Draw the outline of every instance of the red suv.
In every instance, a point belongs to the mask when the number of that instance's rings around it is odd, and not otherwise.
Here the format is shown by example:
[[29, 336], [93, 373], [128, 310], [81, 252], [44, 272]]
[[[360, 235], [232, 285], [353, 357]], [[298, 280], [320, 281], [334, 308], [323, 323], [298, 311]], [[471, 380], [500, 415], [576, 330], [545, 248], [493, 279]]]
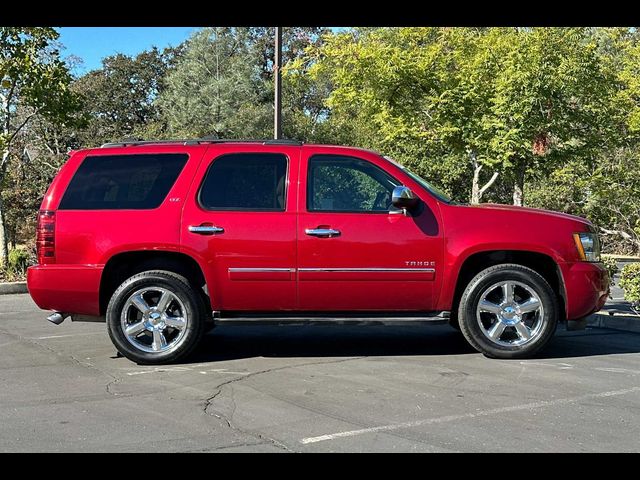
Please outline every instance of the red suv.
[[38, 264], [28, 270], [28, 290], [39, 307], [54, 311], [48, 319], [59, 325], [67, 316], [76, 321], [106, 321], [110, 337], [118, 350], [132, 361], [148, 364], [173, 362], [192, 353], [205, 331], [222, 323], [353, 322], [393, 323], [448, 322], [460, 329], [470, 344], [489, 357], [520, 358], [537, 353], [552, 337], [558, 322], [566, 319], [568, 328], [584, 326], [583, 318], [604, 306], [610, 283], [599, 257], [599, 239], [593, 226], [584, 219], [560, 213], [498, 205], [458, 205], [426, 181], [390, 159], [370, 151], [336, 146], [306, 145], [291, 141], [244, 141], [192, 140], [107, 144], [100, 148], [73, 152], [49, 188], [40, 207], [37, 238]]

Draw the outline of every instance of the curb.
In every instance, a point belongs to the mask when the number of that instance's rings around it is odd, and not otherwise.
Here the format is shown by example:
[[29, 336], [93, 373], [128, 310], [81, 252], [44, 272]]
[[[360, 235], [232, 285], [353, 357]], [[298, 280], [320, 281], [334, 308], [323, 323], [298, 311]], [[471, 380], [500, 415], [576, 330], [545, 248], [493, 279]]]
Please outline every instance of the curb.
[[640, 318], [636, 317], [618, 315], [598, 314], [592, 314], [587, 319], [587, 326], [592, 327], [613, 329], [631, 332], [640, 333]]
[[606, 255], [607, 257], [612, 258], [618, 262], [623, 263], [635, 263], [640, 262], [640, 258], [636, 257], [626, 256], [622, 256]]
[[7, 294], [17, 294], [28, 293], [27, 285], [26, 282], [9, 282], [5, 283], [0, 283], [0, 295]]

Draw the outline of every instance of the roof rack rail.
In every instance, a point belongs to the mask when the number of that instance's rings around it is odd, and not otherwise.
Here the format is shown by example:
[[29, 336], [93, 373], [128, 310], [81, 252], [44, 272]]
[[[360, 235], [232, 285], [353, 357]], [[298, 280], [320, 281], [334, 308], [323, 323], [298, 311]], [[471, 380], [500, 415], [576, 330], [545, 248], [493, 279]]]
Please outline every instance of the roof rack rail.
[[101, 148], [117, 148], [129, 146], [138, 146], [162, 144], [172, 144], [195, 145], [206, 143], [261, 143], [265, 145], [291, 145], [300, 146], [304, 143], [298, 140], [284, 139], [272, 139], [268, 140], [260, 139], [222, 139], [211, 136], [201, 138], [191, 139], [159, 140], [151, 140], [125, 139], [119, 142], [111, 142], [101, 145]]
[[177, 140], [158, 140], [154, 141], [148, 140], [128, 140], [124, 140], [119, 142], [111, 142], [101, 145], [101, 148], [109, 148], [131, 146], [147, 145], [156, 144], [195, 144], [200, 143], [191, 139]]
[[271, 139], [273, 140], [268, 140], [264, 141], [265, 146], [266, 145], [295, 145], [300, 146], [304, 143], [301, 141], [290, 139]]

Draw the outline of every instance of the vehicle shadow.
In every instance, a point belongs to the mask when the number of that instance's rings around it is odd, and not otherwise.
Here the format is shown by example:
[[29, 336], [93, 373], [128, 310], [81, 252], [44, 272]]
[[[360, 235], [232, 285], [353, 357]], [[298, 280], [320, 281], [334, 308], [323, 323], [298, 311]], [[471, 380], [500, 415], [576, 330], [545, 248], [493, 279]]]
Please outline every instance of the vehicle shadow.
[[334, 325], [328, 326], [306, 325], [304, 326], [219, 326], [205, 336], [199, 348], [190, 358], [190, 362], [201, 362], [259, 357], [331, 357], [439, 355], [468, 354], [476, 353], [466, 342], [460, 333], [447, 326], [402, 326], [356, 326]]
[[542, 359], [558, 359], [576, 357], [600, 356], [616, 354], [640, 353], [640, 333], [603, 328], [588, 328], [583, 331], [567, 332], [563, 326], [559, 326], [555, 336], [546, 348], [535, 357]]
[[[335, 325], [331, 326], [220, 326], [204, 337], [203, 342], [187, 363], [198, 363], [259, 357], [304, 357], [413, 356], [481, 355], [468, 345], [461, 334], [448, 326], [354, 326]], [[594, 356], [640, 352], [640, 334], [602, 329], [589, 329], [583, 332], [567, 332], [562, 325], [547, 347], [535, 357], [544, 359]]]

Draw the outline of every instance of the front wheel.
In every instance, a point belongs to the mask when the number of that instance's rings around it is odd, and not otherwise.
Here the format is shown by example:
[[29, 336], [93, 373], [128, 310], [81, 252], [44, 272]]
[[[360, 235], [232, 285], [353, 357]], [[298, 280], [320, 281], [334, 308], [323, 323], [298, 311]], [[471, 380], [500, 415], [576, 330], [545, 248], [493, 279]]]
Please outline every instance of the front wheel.
[[555, 293], [549, 284], [543, 277], [533, 270], [517, 264], [502, 264], [485, 269], [473, 278], [466, 288], [460, 300], [458, 315], [461, 331], [469, 343], [477, 350], [489, 357], [506, 359], [530, 357], [543, 348], [554, 335], [557, 325], [559, 313], [558, 303]]
[[162, 364], [174, 362], [187, 356], [194, 350], [203, 335], [206, 316], [206, 310], [201, 298], [193, 289], [186, 278], [172, 272], [156, 270], [142, 272], [127, 279], [116, 289], [107, 307], [106, 318], [109, 335], [116, 348], [122, 355], [139, 364]]

